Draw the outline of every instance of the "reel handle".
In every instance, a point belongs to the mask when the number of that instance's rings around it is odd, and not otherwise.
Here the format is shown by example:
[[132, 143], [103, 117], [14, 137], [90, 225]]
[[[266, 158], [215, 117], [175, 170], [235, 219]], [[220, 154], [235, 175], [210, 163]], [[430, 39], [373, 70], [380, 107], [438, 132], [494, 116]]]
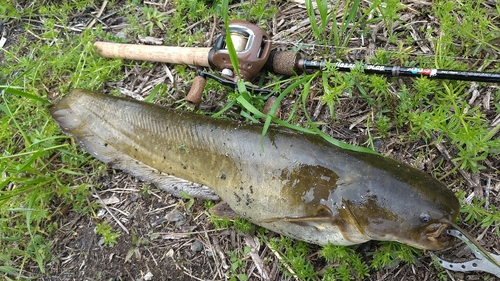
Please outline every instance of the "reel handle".
[[185, 98], [186, 101], [194, 105], [195, 108], [198, 108], [201, 102], [201, 100], [204, 88], [206, 84], [206, 79], [205, 77], [201, 75], [197, 75], [194, 79], [193, 81], [189, 92]]

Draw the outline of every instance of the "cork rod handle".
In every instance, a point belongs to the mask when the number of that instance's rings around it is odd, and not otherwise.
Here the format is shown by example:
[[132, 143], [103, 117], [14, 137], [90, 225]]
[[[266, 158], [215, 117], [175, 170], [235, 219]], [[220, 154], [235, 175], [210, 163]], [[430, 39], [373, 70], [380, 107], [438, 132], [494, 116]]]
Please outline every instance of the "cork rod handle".
[[211, 48], [183, 47], [156, 46], [146, 45], [124, 44], [105, 42], [95, 42], [93, 45], [97, 47], [97, 51], [100, 56], [108, 58], [120, 58], [134, 60], [161, 62], [176, 64], [184, 64], [198, 66], [209, 67], [208, 55]]

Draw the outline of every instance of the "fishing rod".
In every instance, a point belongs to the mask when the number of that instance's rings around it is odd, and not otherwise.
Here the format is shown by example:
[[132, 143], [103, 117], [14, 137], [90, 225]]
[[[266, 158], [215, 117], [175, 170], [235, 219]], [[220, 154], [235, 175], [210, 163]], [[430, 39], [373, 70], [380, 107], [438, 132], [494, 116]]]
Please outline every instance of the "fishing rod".
[[[496, 83], [500, 83], [500, 73], [490, 72], [485, 72], [463, 71], [413, 67], [390, 66], [367, 64], [360, 64], [365, 74], [374, 74], [390, 76], [400, 76], [415, 77], [426, 76], [431, 79], [439, 79], [469, 81]], [[300, 71], [317, 70], [324, 70], [326, 63], [325, 59], [323, 61], [302, 59], [298, 53], [294, 52], [279, 52], [275, 53], [271, 53], [269, 65], [273, 65], [273, 71], [280, 74], [289, 75]], [[358, 67], [356, 63], [336, 62], [334, 65], [338, 71], [349, 72]]]
[[[236, 88], [236, 83], [240, 78], [246, 81], [250, 81], [257, 77], [264, 68], [279, 74], [291, 76], [301, 72], [324, 70], [326, 66], [326, 60], [313, 60], [303, 59], [298, 52], [280, 51], [272, 51], [272, 41], [269, 35], [261, 28], [248, 22], [240, 20], [235, 20], [228, 23], [231, 39], [236, 51], [240, 77], [236, 77], [226, 44], [226, 34], [222, 34], [217, 38], [213, 47], [181, 47], [122, 44], [106, 42], [95, 42], [97, 53], [103, 57], [182, 64], [212, 68], [220, 71], [220, 77], [201, 72], [195, 77], [190, 90], [185, 99], [197, 107], [201, 102], [201, 98], [206, 82], [207, 77], [214, 78], [219, 82]], [[391, 76], [419, 77], [425, 76], [431, 79], [441, 79], [496, 83], [500, 83], [500, 73], [449, 70], [428, 68], [376, 65], [372, 64], [360, 64], [344, 62], [335, 62], [334, 65], [338, 71], [349, 72], [361, 66], [364, 73]], [[252, 91], [256, 93], [266, 93], [270, 91], [253, 87]]]

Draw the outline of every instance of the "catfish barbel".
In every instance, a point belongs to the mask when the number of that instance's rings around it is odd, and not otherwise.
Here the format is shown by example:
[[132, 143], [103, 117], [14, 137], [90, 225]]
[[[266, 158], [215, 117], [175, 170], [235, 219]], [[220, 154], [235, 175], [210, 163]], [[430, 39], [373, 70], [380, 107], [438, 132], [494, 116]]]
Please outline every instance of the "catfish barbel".
[[353, 245], [371, 240], [396, 241], [421, 249], [435, 250], [447, 247], [454, 241], [442, 232], [452, 224], [459, 212], [459, 201], [449, 189], [431, 176], [421, 171], [386, 157], [347, 150], [335, 146], [315, 135], [302, 133], [279, 127], [270, 127], [265, 137], [261, 139], [262, 126], [257, 124], [243, 124], [165, 108], [153, 104], [76, 89], [51, 108], [51, 114], [63, 131], [73, 136], [84, 149], [99, 160], [110, 164], [177, 196], [183, 191], [193, 196], [205, 199], [222, 199], [241, 217], [263, 227], [293, 238], [316, 244]]

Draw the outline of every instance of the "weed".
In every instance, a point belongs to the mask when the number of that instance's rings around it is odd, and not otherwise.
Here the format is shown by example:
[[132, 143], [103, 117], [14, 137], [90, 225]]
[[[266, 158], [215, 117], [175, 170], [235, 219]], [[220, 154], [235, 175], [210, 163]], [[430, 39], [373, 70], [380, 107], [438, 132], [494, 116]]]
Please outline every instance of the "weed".
[[2, 5], [0, 7], [0, 15], [4, 15], [7, 18], [12, 18], [17, 16], [18, 14], [18, 13], [16, 9], [11, 3], [2, 1]]
[[343, 74], [337, 71], [335, 65], [331, 63], [327, 62], [325, 68], [322, 73], [322, 85], [324, 88], [324, 93], [321, 97], [321, 101], [327, 105], [330, 111], [330, 116], [335, 117], [335, 106], [340, 104], [340, 98], [346, 94], [351, 97], [357, 83], [357, 78], [362, 71], [359, 67], [355, 69], [351, 72]]
[[134, 230], [135, 229], [131, 229], [131, 244], [134, 246], [128, 250], [126, 255], [125, 258], [125, 262], [130, 261], [132, 257], [135, 257], [139, 261], [142, 257], [140, 250], [140, 247], [149, 243], [149, 241], [150, 240], [138, 237], [137, 236]]
[[340, 58], [344, 56], [348, 50], [347, 47], [350, 40], [356, 32], [363, 33], [362, 26], [366, 24], [366, 19], [376, 5], [372, 5], [367, 9], [360, 9], [360, 0], [335, 1], [331, 10], [336, 11], [342, 9], [345, 11], [342, 15], [339, 23], [334, 17], [336, 13], [328, 11], [330, 2], [326, 0], [316, 0], [315, 2], [320, 20], [318, 24], [316, 17], [316, 9], [314, 8], [312, 0], [306, 0], [305, 2], [314, 37], [318, 40], [320, 44], [329, 45], [333, 46], [335, 49], [335, 57]]
[[483, 228], [487, 228], [493, 225], [496, 233], [500, 238], [500, 209], [499, 209], [493, 205], [489, 206], [491, 210], [487, 211], [484, 207], [486, 203], [486, 198], [481, 200], [474, 198], [471, 204], [465, 204], [464, 201], [465, 192], [459, 192], [458, 197], [462, 206], [460, 210], [461, 213], [465, 214], [465, 218], [463, 220], [467, 223], [471, 224], [478, 223]]
[[246, 268], [247, 263], [244, 259], [244, 257], [248, 256], [248, 255], [252, 249], [251, 247], [247, 246], [241, 251], [239, 250], [230, 251], [229, 253], [231, 264], [230, 268], [231, 274], [230, 281], [244, 281], [248, 280], [248, 276], [244, 273]]
[[438, 269], [438, 271], [437, 275], [439, 279], [440, 280], [444, 281], [448, 280], [448, 275], [445, 269], [441, 266], [437, 260], [438, 259], [433, 259], [433, 264], [436, 269]]
[[[300, 241], [295, 241], [287, 237], [280, 238], [273, 238], [269, 240], [268, 246], [274, 251], [278, 252], [282, 258], [281, 263], [282, 269], [286, 274], [290, 276], [294, 276], [302, 280], [313, 280], [319, 274], [314, 269], [312, 265], [306, 257], [309, 253], [309, 246], [307, 243]], [[292, 273], [290, 270], [291, 268], [293, 271]]]
[[[255, 226], [250, 222], [244, 219], [238, 218], [233, 219], [216, 217], [211, 215], [207, 212], [206, 214], [215, 227], [215, 229], [220, 229], [225, 228], [232, 227], [236, 230], [242, 233], [246, 233], [251, 232], [255, 229]], [[206, 206], [211, 206], [212, 204], [205, 203]]]
[[388, 267], [394, 266], [402, 262], [409, 263], [415, 263], [415, 256], [422, 256], [422, 251], [407, 245], [395, 242], [388, 242], [384, 241], [379, 243], [380, 247], [373, 254], [373, 259], [371, 263], [371, 267], [377, 270]]
[[337, 263], [341, 265], [337, 267], [328, 267], [328, 275], [333, 280], [337, 279], [345, 281], [357, 279], [361, 279], [369, 275], [369, 268], [368, 266], [355, 251], [352, 247], [338, 246], [333, 245], [329, 244], [322, 249], [319, 253], [330, 263]]
[[187, 202], [184, 203], [184, 208], [186, 212], [191, 212], [191, 208], [195, 202], [193, 197], [187, 193], [183, 191], [181, 191], [181, 196], [185, 199], [187, 199]]
[[165, 28], [164, 22], [168, 22], [169, 18], [167, 15], [160, 12], [154, 7], [143, 6], [142, 11], [146, 20], [145, 27], [149, 32], [148, 36], [153, 34], [153, 27], [157, 27], [164, 32]]
[[462, 98], [463, 92], [462, 86], [448, 86], [445, 84], [440, 90], [435, 98], [435, 102], [431, 104], [431, 110], [422, 111], [418, 110], [409, 113], [409, 117], [410, 123], [419, 134], [423, 134], [429, 139], [434, 133], [438, 135], [438, 142], [446, 136], [459, 151], [453, 161], [458, 163], [459, 167], [467, 171], [478, 172], [482, 167], [481, 163], [488, 155], [492, 151], [496, 150], [500, 145], [500, 141], [492, 138], [486, 122], [484, 122], [484, 117], [477, 107], [472, 109]]
[[278, 9], [275, 5], [271, 5], [268, 0], [252, 0], [254, 1], [249, 1], [243, 5], [243, 10], [249, 11], [246, 19], [256, 23], [258, 25], [265, 24], [274, 17], [278, 10]]
[[[74, 176], [89, 176], [77, 170], [81, 166], [96, 162], [65, 143], [68, 138], [59, 136], [59, 130], [48, 113], [46, 95], [50, 93], [67, 92], [70, 88], [81, 87], [93, 89], [101, 87], [104, 82], [123, 77], [119, 72], [123, 62], [117, 61], [104, 63], [104, 59], [94, 54], [92, 43], [99, 36], [105, 36], [105, 32], [99, 28], [94, 31], [87, 30], [78, 35], [71, 32], [63, 26], [68, 24], [69, 15], [76, 10], [82, 9], [82, 3], [91, 4], [86, 1], [76, 1], [63, 5], [33, 5], [15, 13], [32, 19], [37, 12], [45, 17], [42, 25], [37, 26], [39, 40], [28, 40], [32, 35], [18, 37], [19, 41], [7, 50], [3, 50], [3, 62], [0, 74], [3, 83], [9, 82], [0, 88], [0, 140], [1, 144], [0, 167], [0, 232], [2, 236], [0, 240], [0, 262], [6, 266], [0, 270], [11, 277], [24, 278], [24, 267], [32, 261], [36, 262], [42, 273], [45, 271], [45, 262], [50, 259], [51, 242], [47, 238], [58, 227], [50, 220], [60, 212], [56, 203], [65, 204], [82, 213], [92, 212], [95, 206], [88, 201], [89, 192], [86, 184], [75, 184]], [[56, 153], [61, 153], [64, 166], [52, 162]], [[14, 11], [7, 7], [12, 15]]]
[[388, 32], [389, 30], [389, 36], [390, 40], [388, 41], [395, 43], [397, 37], [394, 32], [393, 24], [400, 19], [399, 11], [403, 8], [403, 4], [399, 1], [395, 0], [391, 0], [387, 1], [375, 1], [374, 6], [378, 12], [379, 12]]
[[105, 221], [101, 223], [96, 223], [96, 227], [95, 230], [96, 234], [101, 235], [102, 237], [102, 241], [103, 245], [111, 247], [118, 243], [117, 239], [120, 235], [120, 233], [112, 231], [112, 227]]

